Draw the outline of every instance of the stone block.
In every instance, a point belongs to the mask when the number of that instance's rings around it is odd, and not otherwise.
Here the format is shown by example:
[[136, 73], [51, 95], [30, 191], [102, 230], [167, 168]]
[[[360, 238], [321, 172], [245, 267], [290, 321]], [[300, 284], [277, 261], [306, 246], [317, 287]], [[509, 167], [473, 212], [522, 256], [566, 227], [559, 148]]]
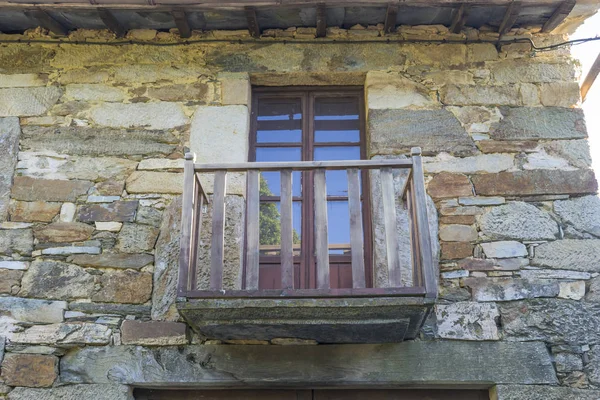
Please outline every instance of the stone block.
[[14, 229], [12, 230], [0, 230], [0, 254], [12, 255], [13, 253], [17, 253], [25, 255], [31, 254], [33, 247], [33, 235], [31, 229]]
[[473, 189], [468, 177], [462, 174], [448, 173], [439, 173], [433, 177], [433, 179], [427, 184], [427, 193], [432, 197], [437, 199], [469, 196], [473, 196]]
[[483, 302], [498, 301], [509, 301], [534, 298], [543, 297], [557, 297], [559, 293], [559, 285], [557, 281], [543, 280], [532, 280], [513, 278], [465, 278], [463, 281], [465, 286], [471, 288], [472, 295], [474, 301]]
[[587, 390], [568, 387], [552, 386], [520, 385], [497, 385], [492, 390], [495, 396], [494, 399], [499, 400], [565, 400], [569, 399], [586, 400], [597, 400], [600, 396], [600, 390]]
[[562, 269], [578, 271], [596, 272], [600, 272], [600, 265], [597, 260], [600, 260], [600, 240], [596, 239], [584, 240], [566, 239], [541, 244], [535, 248], [535, 256], [531, 261], [532, 265], [545, 267], [553, 269]]
[[119, 232], [122, 227], [123, 224], [120, 222], [95, 222], [95, 229], [99, 231], [118, 232]]
[[466, 225], [458, 225], [454, 224], [452, 225], [444, 225], [440, 226], [439, 233], [440, 239], [444, 241], [453, 242], [468, 242], [472, 241], [477, 240], [478, 236], [477, 231], [474, 226]]
[[20, 270], [24, 270], [28, 269], [29, 265], [29, 262], [21, 261], [0, 261], [0, 269]]
[[490, 259], [466, 258], [458, 262], [458, 267], [464, 269], [471, 271], [513, 271], [518, 270], [522, 267], [528, 265], [528, 260], [519, 258], [509, 259], [498, 259], [500, 260]]
[[106, 181], [97, 183], [95, 186], [95, 190], [101, 195], [106, 196], [121, 196], [124, 189], [124, 181], [110, 180]]
[[425, 173], [439, 173], [443, 172], [454, 173], [472, 174], [483, 173], [496, 173], [508, 170], [514, 167], [514, 161], [512, 155], [502, 154], [487, 154], [470, 157], [458, 158], [450, 156], [445, 152], [435, 157], [425, 157], [423, 161], [423, 166]]
[[117, 201], [109, 204], [89, 204], [81, 207], [79, 213], [79, 220], [83, 222], [134, 222], [135, 217], [139, 201]]
[[161, 224], [162, 218], [162, 211], [157, 209], [153, 207], [145, 207], [141, 206], [143, 207], [139, 207], [136, 217], [136, 222], [142, 224], [150, 225], [158, 228]]
[[79, 266], [56, 261], [42, 260], [37, 260], [31, 263], [30, 267], [22, 279], [20, 295], [38, 298], [66, 300], [80, 298], [89, 298], [93, 291], [95, 282], [94, 276]]
[[465, 85], [449, 84], [440, 89], [440, 95], [441, 101], [444, 105], [465, 106], [499, 106], [503, 105], [512, 106], [517, 106], [522, 105], [519, 93], [519, 87], [515, 85], [492, 86], [470, 85]]
[[124, 271], [106, 272], [97, 278], [97, 283], [100, 289], [91, 296], [92, 301], [138, 304], [142, 304], [150, 300], [152, 291], [152, 274], [145, 272], [141, 272], [126, 270]]
[[92, 185], [90, 181], [74, 180], [58, 180], [36, 179], [29, 177], [19, 176], [14, 178], [14, 182], [11, 195], [13, 199], [28, 201], [63, 201], [72, 202], [76, 201], [78, 196], [84, 195]]
[[574, 65], [566, 62], [560, 63], [554, 63], [536, 62], [528, 58], [524, 60], [507, 60], [500, 62], [489, 64], [491, 71], [493, 80], [499, 83], [517, 83], [522, 82], [537, 83], [563, 81], [567, 82], [576, 80], [576, 73]]
[[440, 108], [439, 102], [433, 100], [428, 88], [423, 85], [401, 75], [396, 72], [382, 71], [371, 71], [367, 73], [365, 82], [366, 100], [368, 109], [401, 109], [406, 108], [415, 109]]
[[9, 400], [75, 400], [92, 399], [129, 400], [133, 399], [130, 387], [125, 385], [107, 384], [87, 384], [83, 385], [74, 385], [60, 386], [48, 389], [39, 389], [19, 387], [12, 390], [9, 396]]
[[105, 196], [91, 195], [93, 196], [88, 196], [86, 202], [89, 203], [111, 203], [120, 200], [120, 196]]
[[521, 277], [529, 279], [561, 279], [576, 280], [578, 279], [587, 280], [591, 278], [591, 274], [586, 272], [563, 270], [541, 269], [525, 269], [520, 271]]
[[600, 198], [595, 195], [581, 197], [569, 199], [570, 200], [556, 201], [554, 204], [554, 211], [566, 222], [579, 231], [586, 232], [596, 236], [600, 237]]
[[470, 206], [487, 206], [500, 205], [505, 203], [505, 199], [502, 197], [462, 197], [458, 199], [459, 205]]
[[61, 222], [69, 223], [67, 222], [73, 222], [75, 215], [76, 209], [76, 205], [73, 203], [63, 203], [61, 206], [59, 220]]
[[7, 117], [14, 116], [18, 117], [42, 115], [48, 111], [50, 107], [54, 105], [58, 100], [62, 93], [61, 89], [55, 86], [49, 86], [46, 87], [10, 88], [0, 89], [0, 117]]
[[495, 46], [491, 43], [475, 43], [467, 46], [468, 53], [467, 54], [467, 61], [476, 63], [486, 61], [493, 61], [498, 59], [498, 51]]
[[[465, 106], [463, 107], [449, 106], [445, 108], [453, 113], [469, 133], [485, 133], [489, 132], [490, 125], [495, 122], [498, 122], [502, 116], [499, 111], [499, 109], [495, 107]], [[447, 71], [441, 72], [445, 74]], [[461, 83], [459, 82], [451, 82], [454, 83]]]
[[146, 319], [150, 318], [150, 305], [130, 304], [108, 303], [104, 303], [81, 301], [69, 302], [69, 309], [74, 312], [79, 312], [89, 314], [95, 314], [116, 315], [124, 317], [133, 316]]
[[58, 362], [58, 358], [54, 356], [48, 355], [20, 354], [7, 354], [2, 363], [2, 372], [1, 377], [7, 385], [12, 386], [31, 387], [35, 388], [46, 387], [51, 387], [58, 376], [57, 366]]
[[600, 343], [600, 304], [570, 300], [556, 299], [531, 299], [531, 300], [501, 303], [499, 305], [503, 323], [503, 328], [505, 340], [516, 341], [543, 341], [549, 343], [563, 343], [571, 345], [592, 345]]
[[186, 331], [188, 327], [184, 323], [160, 321], [154, 321], [144, 322], [132, 320], [125, 320], [121, 325], [121, 333], [122, 343], [126, 345], [131, 344], [147, 346], [157, 346], [180, 345], [184, 345], [188, 343], [187, 335]]
[[80, 101], [103, 102], [121, 102], [126, 98], [122, 90], [116, 87], [103, 84], [71, 84], [65, 86], [65, 96], [67, 99]]
[[595, 278], [590, 281], [589, 286], [588, 292], [585, 297], [585, 300], [591, 302], [596, 303], [600, 303], [600, 276]]
[[541, 101], [543, 106], [550, 107], [574, 107], [580, 100], [580, 90], [578, 82], [554, 82], [550, 83], [543, 83], [540, 87]]
[[586, 138], [587, 134], [583, 110], [575, 108], [549, 107], [525, 107], [511, 108], [507, 107], [500, 109], [503, 117], [498, 123], [491, 126], [490, 131], [491, 138], [497, 140], [517, 140], [521, 141], [525, 140], [552, 139], [577, 139]]
[[21, 279], [23, 275], [23, 271], [18, 270], [6, 269], [0, 269], [0, 293], [5, 294], [14, 294], [18, 293], [20, 286]]
[[248, 73], [231, 73], [227, 74], [220, 74], [218, 78], [221, 84], [221, 103], [224, 105], [243, 105], [250, 106], [251, 102], [251, 92], [250, 79]]
[[7, 217], [11, 187], [13, 179], [14, 171], [17, 161], [17, 156], [19, 149], [19, 139], [21, 131], [18, 118], [12, 117], [7, 118], [0, 118], [0, 154], [3, 154], [0, 158], [0, 221], [5, 221]]
[[67, 303], [63, 301], [52, 301], [11, 297], [0, 297], [0, 315], [14, 320], [19, 322], [32, 323], [57, 323], [63, 321], [63, 315], [64, 311], [67, 307]]
[[482, 304], [470, 302], [459, 302], [446, 305], [438, 304], [435, 308], [435, 312], [437, 323], [437, 336], [444, 339], [467, 340], [473, 340], [477, 341], [486, 340], [499, 340], [500, 338], [496, 321], [500, 316], [497, 308], [495, 304]]
[[86, 254], [100, 254], [101, 250], [100, 246], [88, 246], [72, 245], [74, 246], [69, 246], [51, 247], [40, 250], [42, 255], [59, 255]]
[[155, 257], [150, 254], [118, 254], [105, 253], [97, 255], [74, 255], [68, 258], [68, 262], [71, 263], [86, 267], [101, 268], [134, 269], [139, 270], [145, 266], [153, 263]]
[[0, 74], [0, 87], [4, 88], [21, 87], [25, 87], [46, 86], [46, 79], [38, 74], [29, 73], [31, 74]]
[[592, 163], [590, 152], [590, 147], [588, 141], [585, 139], [581, 139], [577, 140], [557, 140], [548, 142], [542, 145], [548, 154], [555, 155], [568, 161], [570, 165], [578, 168], [585, 169], [590, 167]]
[[440, 223], [445, 224], [454, 224], [467, 225], [471, 225], [475, 224], [476, 220], [475, 216], [469, 215], [458, 215], [454, 216], [442, 216], [440, 219]]
[[156, 158], [154, 159], [145, 159], [141, 160], [137, 168], [139, 170], [183, 170], [184, 166], [184, 159], [174, 159]]
[[103, 103], [97, 106], [90, 111], [90, 118], [98, 125], [116, 128], [125, 128], [144, 127], [148, 129], [170, 129], [185, 125], [189, 122], [183, 111], [182, 107], [179, 104], [170, 102], [158, 102], [154, 103], [133, 103], [129, 104], [111, 103]]
[[198, 102], [205, 104], [212, 101], [214, 89], [213, 85], [208, 83], [196, 82], [197, 83], [183, 84], [172, 84], [154, 87], [149, 87], [146, 94], [148, 97], [168, 102]]
[[474, 245], [469, 243], [452, 242], [450, 243], [441, 243], [441, 259], [447, 260], [458, 259], [469, 257], [473, 256]]
[[11, 201], [9, 208], [9, 213], [12, 221], [23, 222], [51, 222], [59, 212], [61, 207], [60, 203], [47, 202], [41, 201], [28, 202], [16, 201]]
[[560, 298], [574, 300], [581, 300], [585, 295], [586, 290], [584, 281], [577, 281], [573, 282], [559, 282], [559, 289], [560, 289], [558, 297]]
[[112, 333], [110, 328], [105, 325], [89, 323], [63, 323], [59, 324], [39, 325], [32, 326], [21, 332], [13, 333], [9, 338], [12, 344], [25, 344], [40, 345], [63, 346], [72, 347], [69, 345], [105, 345], [109, 344]]
[[152, 251], [156, 242], [158, 236], [159, 230], [153, 227], [145, 225], [133, 224], [126, 223], [123, 226], [119, 234], [116, 247], [118, 251], [125, 253], [140, 253]]
[[487, 258], [503, 258], [524, 257], [528, 255], [526, 246], [519, 242], [513, 241], [501, 241], [497, 242], [481, 243], [481, 246]]
[[523, 166], [524, 170], [546, 169], [553, 170], [572, 170], [576, 169], [569, 165], [568, 161], [562, 158], [547, 154], [543, 148], [538, 151], [527, 155], [527, 162]]
[[20, 143], [23, 149], [34, 151], [53, 151], [62, 154], [68, 154], [80, 156], [110, 156], [123, 155], [127, 156], [142, 155], [147, 156], [163, 154], [169, 154], [174, 151], [178, 139], [173, 135], [163, 130], [142, 130], [118, 129], [91, 127], [50, 127], [28, 126], [23, 128], [22, 139]]
[[85, 241], [89, 239], [94, 230], [94, 227], [86, 224], [74, 222], [67, 223], [61, 222], [57, 222], [42, 227], [34, 228], [34, 237], [41, 242], [52, 242], [56, 243]]
[[183, 190], [183, 173], [156, 172], [152, 171], [136, 171], [127, 178], [126, 183], [126, 190], [130, 193], [154, 193], [177, 194], [181, 194]]
[[249, 113], [247, 107], [242, 105], [232, 105], [219, 107], [201, 106], [195, 112], [192, 120], [190, 138], [190, 150], [196, 154], [197, 162], [208, 163], [246, 162], [248, 158]]
[[596, 192], [599, 187], [592, 170], [578, 170], [572, 171], [550, 170], [528, 170], [530, 171], [506, 172], [495, 174], [472, 175], [472, 179], [476, 195], [493, 196], [499, 195], [510, 196], [546, 195], [551, 194], [591, 194]]
[[538, 145], [538, 142], [533, 140], [527, 141], [520, 141], [514, 140], [508, 141], [486, 140], [477, 141], [477, 145], [483, 153], [520, 153], [522, 152], [527, 153], [535, 151]]
[[424, 155], [430, 155], [445, 152], [458, 156], [465, 156], [472, 155], [476, 150], [475, 144], [456, 118], [450, 111], [442, 109], [436, 110], [381, 109], [383, 110], [370, 110], [368, 121], [368, 130], [370, 137], [370, 154], [398, 154], [409, 153], [412, 147], [421, 147]]
[[559, 235], [558, 225], [548, 213], [529, 203], [521, 202], [510, 202], [510, 203], [496, 207], [485, 213], [480, 217], [479, 222], [481, 232], [487, 238], [497, 240], [515, 239], [516, 240], [555, 240]]

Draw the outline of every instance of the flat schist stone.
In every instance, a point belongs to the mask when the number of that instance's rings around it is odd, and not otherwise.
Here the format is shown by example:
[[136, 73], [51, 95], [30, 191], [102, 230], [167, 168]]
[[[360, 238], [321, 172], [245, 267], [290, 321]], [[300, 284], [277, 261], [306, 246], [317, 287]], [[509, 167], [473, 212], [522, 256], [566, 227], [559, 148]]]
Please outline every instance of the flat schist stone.
[[587, 137], [587, 132], [583, 110], [578, 108], [548, 107], [518, 107], [514, 108], [504, 107], [500, 109], [504, 118], [490, 127], [490, 138], [497, 140], [515, 140], [544, 139], [579, 139]]

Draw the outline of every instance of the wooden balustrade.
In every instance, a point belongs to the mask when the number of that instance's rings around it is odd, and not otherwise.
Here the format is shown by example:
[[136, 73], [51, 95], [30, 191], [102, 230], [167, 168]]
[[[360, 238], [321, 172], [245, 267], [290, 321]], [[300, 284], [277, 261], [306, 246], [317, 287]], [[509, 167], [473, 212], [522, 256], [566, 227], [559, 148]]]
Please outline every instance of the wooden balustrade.
[[[187, 154], [185, 163], [179, 286], [179, 296], [193, 298], [244, 297], [278, 297], [413, 296], [436, 297], [437, 288], [427, 213], [425, 188], [420, 148], [413, 148], [410, 159], [290, 162], [262, 162], [227, 164], [195, 164], [192, 155]], [[316, 272], [316, 289], [294, 289], [294, 249], [292, 215], [293, 196], [292, 191], [292, 171], [314, 171], [314, 229]], [[328, 170], [347, 170], [352, 282], [352, 289], [330, 289], [330, 250], [332, 246], [328, 243], [327, 192], [326, 174]], [[365, 277], [365, 248], [361, 210], [360, 171], [379, 170], [389, 283], [385, 288], [367, 287]], [[278, 248], [281, 260], [281, 290], [259, 290], [259, 274], [260, 244], [259, 235], [260, 213], [260, 172], [280, 172], [280, 225], [281, 239]], [[246, 172], [245, 268], [243, 288], [234, 290], [223, 290], [223, 284], [227, 175], [233, 172]], [[402, 286], [402, 267], [397, 235], [396, 204], [393, 169], [409, 169], [409, 174], [401, 194], [406, 203], [410, 219], [410, 233], [413, 282], [412, 286]], [[214, 185], [212, 197], [212, 232], [210, 246], [210, 277], [209, 290], [197, 290], [197, 263], [202, 211], [208, 200], [199, 180], [199, 174], [214, 173]]]

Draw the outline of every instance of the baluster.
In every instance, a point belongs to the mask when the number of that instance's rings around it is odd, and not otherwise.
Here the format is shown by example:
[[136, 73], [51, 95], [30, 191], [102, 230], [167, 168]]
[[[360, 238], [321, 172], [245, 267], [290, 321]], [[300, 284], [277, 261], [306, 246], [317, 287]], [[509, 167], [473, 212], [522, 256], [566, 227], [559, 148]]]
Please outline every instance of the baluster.
[[352, 168], [347, 170], [348, 182], [349, 210], [350, 218], [350, 237], [352, 261], [352, 270], [353, 288], [365, 288], [366, 284], [365, 279], [363, 237], [363, 228], [361, 214], [361, 206], [360, 179], [358, 169]]
[[281, 263], [281, 277], [283, 289], [293, 289], [294, 283], [293, 268], [293, 225], [292, 221], [293, 217], [292, 206], [292, 170], [281, 170], [281, 177], [280, 214], [281, 230], [280, 228], [281, 241], [281, 247], [280, 251]]
[[195, 260], [191, 259], [192, 239], [192, 235], [193, 199], [197, 190], [194, 177], [194, 154], [190, 153], [185, 153], [182, 210], [181, 233], [181, 247], [179, 259], [179, 274], [178, 291], [181, 296], [185, 296], [185, 292], [190, 290], [189, 278], [191, 270], [195, 270]]
[[210, 290], [221, 290], [223, 281], [224, 241], [225, 209], [226, 181], [227, 171], [223, 170], [215, 171], [214, 178], [213, 205], [212, 236], [211, 253]]
[[381, 187], [383, 210], [384, 226], [386, 242], [386, 248], [388, 268], [388, 277], [390, 287], [402, 287], [398, 242], [397, 237], [397, 228], [395, 194], [393, 177], [391, 168], [385, 167], [380, 169], [380, 175]]
[[249, 170], [247, 174], [248, 184], [247, 200], [246, 241], [246, 281], [245, 290], [257, 290], [259, 282], [259, 231], [260, 223], [259, 219], [260, 211], [260, 175], [258, 170]]
[[325, 169], [317, 169], [314, 173], [314, 212], [315, 220], [314, 224], [315, 242], [315, 251], [317, 270], [317, 289], [330, 289], [330, 273], [328, 247], [327, 205], [327, 197], [325, 173]]
[[437, 287], [436, 278], [434, 274], [434, 266], [427, 212], [426, 196], [421, 154], [421, 149], [417, 147], [411, 149], [411, 153], [413, 162], [413, 178], [414, 202], [418, 239], [418, 244], [421, 269], [427, 297], [437, 297]]

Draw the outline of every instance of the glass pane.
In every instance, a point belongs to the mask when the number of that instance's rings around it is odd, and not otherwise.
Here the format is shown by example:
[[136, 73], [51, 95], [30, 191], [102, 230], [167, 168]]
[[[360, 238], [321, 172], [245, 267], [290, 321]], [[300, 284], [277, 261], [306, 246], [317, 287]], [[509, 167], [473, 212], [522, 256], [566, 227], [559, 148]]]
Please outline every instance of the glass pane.
[[314, 125], [315, 133], [314, 137], [316, 142], [360, 142], [360, 126], [358, 98], [315, 98], [315, 118]]
[[[256, 161], [272, 162], [283, 161], [301, 161], [301, 148], [256, 148]], [[261, 196], [280, 196], [280, 172], [263, 172], [261, 175]], [[299, 172], [293, 172], [292, 178], [293, 196], [301, 196], [301, 184], [302, 174]]]
[[350, 254], [350, 230], [349, 209], [347, 201], [329, 201], [327, 204], [329, 254]]
[[[281, 233], [281, 213], [280, 202], [261, 202], [260, 207], [259, 223], [260, 227], [259, 231], [260, 251], [261, 255], [280, 255]], [[301, 233], [302, 220], [301, 211], [301, 202], [292, 202], [292, 216], [294, 255], [300, 255]]]
[[302, 136], [302, 120], [301, 99], [260, 99], [258, 103], [257, 122], [257, 143], [297, 143], [301, 142]]
[[360, 160], [360, 146], [348, 146], [346, 147], [338, 146], [336, 147], [316, 147], [314, 150], [314, 158], [316, 161], [335, 160]]

